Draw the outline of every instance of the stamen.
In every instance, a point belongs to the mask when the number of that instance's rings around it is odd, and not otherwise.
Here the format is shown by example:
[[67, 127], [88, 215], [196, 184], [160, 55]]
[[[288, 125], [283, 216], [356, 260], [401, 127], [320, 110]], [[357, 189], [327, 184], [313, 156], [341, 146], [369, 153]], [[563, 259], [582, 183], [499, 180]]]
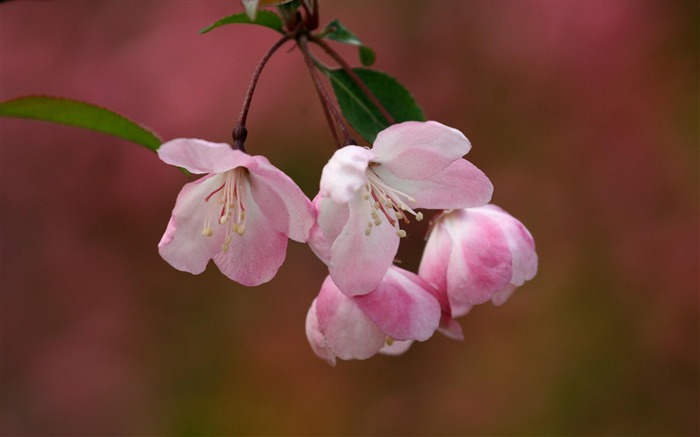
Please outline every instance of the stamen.
[[211, 237], [214, 233], [212, 226], [213, 217], [217, 215], [217, 223], [225, 227], [225, 232], [224, 239], [222, 243], [221, 250], [225, 252], [230, 248], [233, 233], [240, 235], [244, 234], [246, 216], [245, 212], [247, 199], [246, 194], [246, 169], [242, 168], [236, 168], [226, 172], [222, 175], [223, 179], [223, 184], [206, 196], [204, 200], [206, 202], [212, 201], [209, 205], [201, 233], [202, 235]]
[[406, 237], [406, 232], [400, 229], [398, 222], [402, 220], [405, 224], [410, 224], [409, 214], [414, 216], [417, 222], [424, 219], [423, 213], [414, 211], [407, 203], [416, 203], [415, 199], [409, 195], [386, 185], [372, 168], [381, 165], [371, 162], [367, 172], [367, 181], [363, 188], [363, 199], [368, 201], [371, 212], [372, 221], [365, 231], [366, 236], [371, 234], [371, 225], [378, 226], [382, 223], [382, 215], [386, 218], [389, 224], [396, 229], [397, 235], [401, 238]]

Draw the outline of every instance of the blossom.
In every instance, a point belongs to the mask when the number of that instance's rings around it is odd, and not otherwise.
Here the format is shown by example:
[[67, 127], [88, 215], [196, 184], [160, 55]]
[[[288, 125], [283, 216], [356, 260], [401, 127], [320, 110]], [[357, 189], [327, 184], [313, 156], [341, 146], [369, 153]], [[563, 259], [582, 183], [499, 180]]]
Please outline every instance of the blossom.
[[344, 360], [355, 359], [366, 359], [380, 352], [392, 355], [404, 352], [414, 340], [424, 341], [431, 337], [441, 323], [442, 312], [440, 303], [432, 290], [432, 286], [415, 274], [393, 266], [387, 270], [386, 274], [376, 289], [366, 295], [350, 297], [341, 292], [329, 276], [325, 279], [318, 297], [313, 301], [306, 318], [306, 334], [312, 348], [318, 356], [335, 365], [336, 357]]
[[433, 121], [425, 122], [406, 122], [393, 125], [379, 133], [371, 149], [350, 145], [337, 150], [322, 171], [319, 195], [313, 200], [318, 213], [318, 220], [309, 243], [316, 254], [328, 265], [330, 275], [340, 290], [349, 295], [363, 295], [375, 289], [392, 263], [397, 251], [400, 238], [407, 234], [400, 226], [400, 222], [408, 223], [411, 217], [420, 220], [424, 217], [418, 208], [442, 209], [481, 206], [490, 200], [493, 188], [491, 183], [481, 170], [462, 158], [472, 146], [465, 136], [457, 130]]
[[434, 224], [428, 238], [419, 269], [419, 275], [440, 289], [446, 290], [454, 315], [463, 315], [474, 305], [484, 303], [490, 300], [496, 305], [502, 305], [518, 286], [533, 278], [537, 271], [538, 260], [532, 236], [522, 223], [494, 204], [486, 206], [449, 211], [438, 218]]
[[278, 5], [291, 2], [293, 0], [241, 0], [246, 12], [247, 16], [251, 21], [255, 21], [257, 13], [258, 6]]
[[313, 207], [308, 199], [291, 179], [262, 156], [251, 156], [224, 143], [214, 143], [198, 139], [176, 139], [163, 144], [158, 150], [159, 158], [169, 164], [182, 167], [195, 174], [210, 173], [198, 180], [185, 185], [179, 194], [166, 230], [158, 246], [161, 256], [176, 269], [196, 274], [203, 272], [210, 258], [226, 276], [244, 285], [252, 286], [270, 281], [284, 260], [288, 238], [301, 242], [306, 241], [315, 218]]

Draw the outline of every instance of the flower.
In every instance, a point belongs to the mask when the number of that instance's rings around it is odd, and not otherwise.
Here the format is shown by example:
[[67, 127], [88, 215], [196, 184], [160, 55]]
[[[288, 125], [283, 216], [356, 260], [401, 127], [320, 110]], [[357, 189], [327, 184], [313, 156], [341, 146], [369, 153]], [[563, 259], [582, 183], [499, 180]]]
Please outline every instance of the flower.
[[325, 280], [318, 296], [313, 302], [306, 317], [306, 334], [312, 348], [317, 355], [335, 366], [336, 357], [344, 360], [355, 359], [366, 359], [380, 352], [392, 355], [404, 352], [409, 347], [413, 340], [424, 341], [431, 337], [440, 324], [442, 314], [441, 307], [432, 290], [432, 286], [415, 274], [392, 265], [387, 271], [385, 276], [376, 289], [366, 295], [351, 297], [341, 292], [329, 275]]
[[255, 21], [256, 16], [257, 12], [258, 6], [278, 5], [291, 2], [293, 0], [241, 0], [246, 12], [247, 16], [251, 21]]
[[449, 211], [445, 213], [436, 220], [429, 235], [419, 269], [419, 275], [440, 289], [446, 290], [453, 313], [458, 316], [466, 314], [473, 305], [484, 303], [490, 300], [496, 305], [502, 305], [518, 286], [533, 278], [537, 271], [538, 260], [532, 236], [522, 223], [494, 204], [486, 206]]
[[377, 287], [396, 255], [400, 238], [406, 236], [406, 231], [400, 228], [400, 221], [408, 223], [411, 216], [420, 221], [424, 216], [416, 208], [449, 209], [483, 205], [490, 200], [493, 188], [491, 183], [481, 170], [462, 158], [471, 148], [469, 141], [460, 131], [430, 120], [429, 122], [406, 122], [393, 125], [378, 134], [372, 149], [351, 145], [337, 150], [322, 171], [319, 195], [313, 200], [318, 213], [318, 221], [312, 232], [310, 244], [315, 253], [328, 265], [330, 275], [340, 290], [349, 295], [367, 294]]
[[159, 244], [159, 251], [162, 257], [176, 269], [196, 274], [202, 273], [211, 258], [222, 272], [231, 279], [244, 285], [253, 286], [270, 281], [284, 260], [288, 238], [305, 243], [315, 219], [313, 207], [308, 199], [291, 179], [262, 156], [251, 156], [224, 143], [214, 143], [198, 139], [176, 139], [163, 144], [158, 150], [159, 158], [169, 164], [182, 167], [193, 173], [210, 173], [205, 177], [185, 185], [179, 194], [166, 230]]

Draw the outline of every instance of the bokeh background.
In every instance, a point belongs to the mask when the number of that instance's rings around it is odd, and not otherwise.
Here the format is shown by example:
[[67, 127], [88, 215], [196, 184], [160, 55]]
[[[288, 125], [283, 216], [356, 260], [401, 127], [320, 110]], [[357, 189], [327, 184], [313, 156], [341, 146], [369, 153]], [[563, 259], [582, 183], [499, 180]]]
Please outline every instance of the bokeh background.
[[[535, 237], [540, 258], [540, 272], [502, 307], [479, 306], [461, 320], [466, 339], [457, 343], [439, 335], [402, 355], [329, 366], [313, 354], [304, 335], [305, 313], [327, 272], [306, 246], [290, 242], [287, 261], [271, 283], [248, 289], [227, 280], [212, 266], [199, 277], [179, 272], [160, 259], [156, 247], [186, 176], [138, 146], [90, 131], [24, 120], [2, 119], [2, 240], [2, 435], [695, 435], [699, 434], [698, 85], [699, 2], [593, 1], [322, 1], [323, 22], [339, 18], [379, 54], [376, 67], [393, 75], [411, 90], [428, 117], [463, 130], [474, 144], [468, 157], [495, 182], [494, 201], [523, 221]], [[1, 4], [1, 98], [38, 94], [66, 96], [106, 106], [150, 126], [166, 139], [189, 136], [227, 142], [255, 64], [277, 37], [273, 31], [252, 26], [228, 26], [202, 36], [196, 30], [241, 8], [237, 1], [105, 1], [14, 1]], [[335, 149], [299, 52], [284, 49], [275, 56], [263, 74], [249, 120], [248, 152], [264, 155], [292, 176], [311, 198], [317, 190], [320, 170]], [[417, 268], [425, 227], [415, 227], [399, 252], [405, 268]], [[339, 48], [349, 61], [358, 65], [355, 48]]]

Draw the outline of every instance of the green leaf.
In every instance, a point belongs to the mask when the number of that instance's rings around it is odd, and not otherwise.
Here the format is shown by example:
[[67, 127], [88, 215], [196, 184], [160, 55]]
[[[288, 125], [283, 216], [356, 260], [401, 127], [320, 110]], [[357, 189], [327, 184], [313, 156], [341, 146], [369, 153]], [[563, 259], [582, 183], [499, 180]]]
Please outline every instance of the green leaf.
[[359, 56], [363, 65], [370, 66], [374, 63], [376, 56], [374, 50], [363, 44], [358, 37], [343, 25], [340, 21], [336, 19], [329, 23], [321, 32], [320, 36], [335, 41], [359, 47]]
[[[379, 132], [391, 125], [356, 82], [342, 69], [323, 71], [328, 75], [343, 115], [353, 128], [368, 141], [372, 143]], [[352, 69], [397, 123], [410, 120], [419, 121], [425, 121], [423, 112], [407, 89], [392, 77], [380, 71], [362, 68]]]
[[359, 54], [361, 62], [363, 65], [368, 67], [374, 64], [376, 57], [374, 50], [367, 46], [363, 45], [359, 47]]
[[339, 42], [358, 46], [362, 44], [358, 37], [346, 28], [340, 21], [336, 19], [331, 22], [322, 30], [321, 35], [326, 38]]
[[126, 118], [110, 110], [87, 103], [63, 98], [40, 96], [28, 96], [0, 102], [0, 116], [24, 118], [52, 122], [89, 129], [116, 136], [130, 141], [155, 151], [162, 144], [162, 140], [153, 132]]
[[273, 12], [264, 10], [259, 10], [256, 15], [256, 19], [252, 22], [245, 13], [238, 13], [223, 18], [199, 31], [200, 35], [206, 33], [218, 27], [228, 24], [254, 24], [263, 26], [284, 34], [283, 23], [279, 16]]

